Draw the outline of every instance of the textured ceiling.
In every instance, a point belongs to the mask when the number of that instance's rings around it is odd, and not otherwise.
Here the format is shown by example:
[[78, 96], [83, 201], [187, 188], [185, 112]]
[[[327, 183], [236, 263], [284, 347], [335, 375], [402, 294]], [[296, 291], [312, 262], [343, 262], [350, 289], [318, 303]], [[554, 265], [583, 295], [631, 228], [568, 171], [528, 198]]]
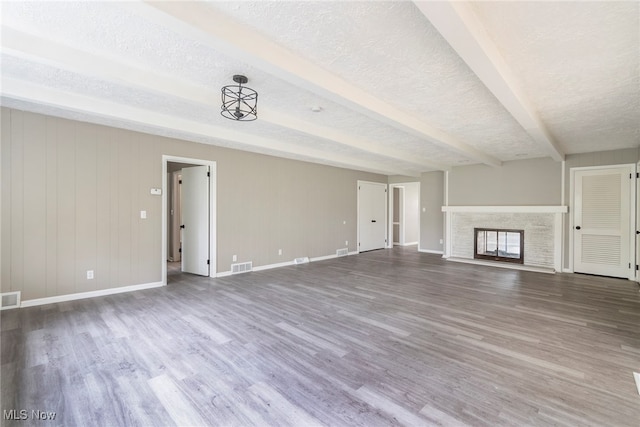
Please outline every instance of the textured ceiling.
[[[388, 174], [412, 175], [462, 164], [483, 163], [494, 166], [513, 159], [547, 157], [562, 159], [565, 154], [635, 147], [640, 146], [640, 11], [638, 2], [444, 2], [372, 1], [352, 2], [288, 1], [167, 3], [83, 2], [2, 2], [2, 97], [2, 105], [53, 115], [278, 156]], [[231, 83], [232, 74], [247, 74], [250, 86], [259, 92], [258, 121], [247, 123], [232, 122], [219, 116], [220, 87]], [[316, 105], [323, 109], [317, 114], [310, 110]]]

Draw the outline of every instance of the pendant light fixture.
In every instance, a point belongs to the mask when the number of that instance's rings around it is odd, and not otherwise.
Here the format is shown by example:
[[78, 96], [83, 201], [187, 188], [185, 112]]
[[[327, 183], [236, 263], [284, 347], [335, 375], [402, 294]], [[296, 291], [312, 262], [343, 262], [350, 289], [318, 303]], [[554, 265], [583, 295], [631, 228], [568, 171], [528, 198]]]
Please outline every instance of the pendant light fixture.
[[250, 88], [242, 86], [248, 82], [247, 76], [239, 75], [234, 75], [232, 80], [238, 84], [223, 86], [221, 90], [222, 96], [222, 100], [221, 115], [229, 119], [237, 121], [252, 121], [257, 119], [257, 101], [258, 95], [256, 91]]

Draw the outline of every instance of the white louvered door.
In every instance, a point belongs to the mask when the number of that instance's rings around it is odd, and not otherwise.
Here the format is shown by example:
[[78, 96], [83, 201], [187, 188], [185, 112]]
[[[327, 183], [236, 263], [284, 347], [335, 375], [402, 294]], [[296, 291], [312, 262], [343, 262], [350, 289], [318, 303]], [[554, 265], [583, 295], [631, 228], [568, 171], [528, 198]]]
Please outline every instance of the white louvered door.
[[630, 267], [633, 242], [631, 238], [632, 220], [630, 203], [633, 199], [632, 194], [633, 189], [631, 175], [635, 177], [635, 169], [633, 165], [598, 169], [576, 170], [574, 181], [574, 272], [629, 278], [631, 271]]

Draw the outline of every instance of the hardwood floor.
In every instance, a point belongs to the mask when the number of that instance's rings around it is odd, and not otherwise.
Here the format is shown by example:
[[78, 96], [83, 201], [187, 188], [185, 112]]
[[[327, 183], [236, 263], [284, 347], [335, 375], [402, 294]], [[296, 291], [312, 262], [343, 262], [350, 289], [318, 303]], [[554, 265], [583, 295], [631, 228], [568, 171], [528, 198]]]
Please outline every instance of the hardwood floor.
[[[417, 253], [414, 248], [395, 248], [325, 261], [215, 279], [172, 273], [167, 287], [91, 299], [1, 312], [2, 410], [28, 411], [28, 421], [10, 421], [4, 411], [2, 425], [154, 425], [294, 425], [377, 426], [400, 425], [561, 425], [639, 426], [640, 400], [632, 372], [640, 372], [640, 295], [638, 285], [625, 280], [568, 274], [552, 275], [446, 262], [436, 255]], [[38, 422], [32, 418], [32, 410], [57, 413], [54, 420]]]

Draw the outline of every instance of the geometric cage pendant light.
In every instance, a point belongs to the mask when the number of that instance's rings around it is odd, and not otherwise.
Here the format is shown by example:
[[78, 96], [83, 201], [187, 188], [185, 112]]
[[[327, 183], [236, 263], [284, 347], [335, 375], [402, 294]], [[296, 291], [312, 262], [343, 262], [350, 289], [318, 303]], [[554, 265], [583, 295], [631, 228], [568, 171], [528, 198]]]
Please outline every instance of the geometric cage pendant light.
[[223, 86], [221, 90], [222, 98], [221, 115], [229, 119], [237, 121], [252, 121], [257, 119], [257, 101], [258, 95], [256, 91], [250, 88], [241, 86], [249, 81], [246, 76], [240, 75], [234, 75], [233, 79], [238, 85], [233, 85]]

